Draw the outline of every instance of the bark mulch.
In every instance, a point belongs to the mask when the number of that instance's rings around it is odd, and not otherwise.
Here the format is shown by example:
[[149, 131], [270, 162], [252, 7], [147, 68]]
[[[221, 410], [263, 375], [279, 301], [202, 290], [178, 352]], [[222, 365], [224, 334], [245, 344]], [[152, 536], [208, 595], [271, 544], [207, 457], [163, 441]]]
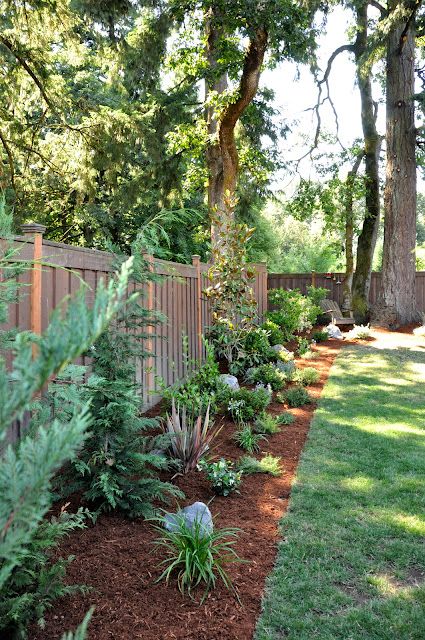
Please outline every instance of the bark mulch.
[[[291, 410], [296, 419], [294, 423], [283, 427], [280, 433], [269, 437], [261, 450], [281, 457], [284, 473], [279, 478], [258, 474], [244, 477], [239, 494], [213, 498], [210, 507], [219, 527], [237, 527], [242, 530], [236, 547], [238, 554], [248, 563], [230, 565], [228, 571], [239, 593], [241, 604], [237, 602], [233, 594], [220, 584], [206, 599], [202, 605], [179, 593], [175, 581], [167, 585], [154, 582], [161, 573], [158, 567], [161, 557], [151, 543], [158, 536], [150, 524], [141, 520], [129, 521], [117, 515], [102, 515], [95, 526], [74, 533], [61, 544], [60, 556], [75, 555], [75, 559], [68, 568], [67, 583], [91, 585], [90, 594], [67, 597], [57, 602], [46, 618], [44, 630], [34, 629], [29, 633], [32, 640], [57, 640], [65, 630], [76, 628], [91, 605], [96, 606], [88, 634], [89, 640], [251, 640], [259, 613], [265, 578], [271, 571], [275, 560], [278, 537], [278, 522], [287, 508], [293, 479], [316, 404]], [[318, 359], [297, 361], [299, 366], [314, 366], [320, 371], [320, 382], [307, 388], [314, 400], [318, 399], [332, 363], [342, 344], [335, 340], [317, 344]], [[181, 507], [196, 500], [207, 502], [214, 496], [202, 473], [194, 472], [174, 480], [187, 496]], [[214, 454], [235, 460], [245, 453], [231, 441], [235, 427], [231, 421], [225, 421]], [[273, 402], [268, 410], [277, 415], [285, 409], [281, 404]]]

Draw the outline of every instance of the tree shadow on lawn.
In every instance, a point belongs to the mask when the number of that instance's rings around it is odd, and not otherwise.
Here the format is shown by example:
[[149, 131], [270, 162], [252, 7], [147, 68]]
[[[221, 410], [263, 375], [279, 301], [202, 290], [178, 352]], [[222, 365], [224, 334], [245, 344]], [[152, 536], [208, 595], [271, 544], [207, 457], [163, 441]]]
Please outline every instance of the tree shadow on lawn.
[[349, 347], [337, 360], [316, 412], [292, 492], [289, 510], [281, 524], [282, 536], [276, 566], [267, 583], [264, 610], [259, 622], [256, 638], [260, 640], [283, 638], [302, 640], [313, 637], [322, 640], [343, 639], [423, 639], [425, 635], [425, 549], [425, 407], [422, 390], [425, 371], [421, 382], [415, 364], [425, 365], [425, 353], [416, 351], [403, 352], [366, 347]]

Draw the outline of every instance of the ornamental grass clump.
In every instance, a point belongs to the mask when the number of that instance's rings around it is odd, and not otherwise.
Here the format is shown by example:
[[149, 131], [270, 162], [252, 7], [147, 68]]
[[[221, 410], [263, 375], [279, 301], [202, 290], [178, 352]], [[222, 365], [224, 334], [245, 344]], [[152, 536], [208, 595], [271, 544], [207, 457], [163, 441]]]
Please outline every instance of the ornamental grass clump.
[[201, 602], [203, 602], [211, 589], [215, 588], [219, 578], [227, 588], [237, 593], [224, 566], [230, 562], [242, 562], [233, 547], [241, 530], [234, 528], [214, 529], [210, 532], [206, 531], [205, 527], [199, 519], [189, 525], [183, 516], [176, 515], [176, 525], [171, 532], [164, 528], [164, 516], [158, 519], [159, 525], [155, 526], [160, 535], [154, 542], [155, 546], [165, 552], [166, 558], [160, 563], [159, 567], [165, 567], [156, 582], [163, 580], [168, 584], [173, 575], [176, 575], [178, 587], [182, 594], [187, 592], [192, 599], [192, 591], [202, 583], [206, 586]]
[[277, 400], [283, 404], [288, 404], [289, 406], [294, 408], [303, 406], [303, 405], [311, 403], [312, 401], [308, 393], [303, 386], [294, 386], [283, 393], [277, 394]]
[[250, 453], [258, 452], [260, 449], [259, 442], [266, 439], [264, 435], [259, 433], [255, 433], [250, 426], [247, 425], [238, 431], [234, 434], [234, 438], [238, 445], [243, 449]]
[[207, 479], [211, 484], [214, 491], [217, 495], [226, 496], [235, 491], [238, 491], [242, 478], [242, 473], [240, 470], [236, 470], [233, 463], [222, 458], [215, 462], [208, 463], [202, 460], [200, 464], [201, 469], [205, 470]]
[[186, 407], [176, 409], [175, 403], [173, 397], [171, 415], [167, 415], [165, 425], [166, 433], [170, 436], [171, 444], [171, 449], [174, 457], [181, 462], [183, 472], [186, 473], [195, 469], [201, 459], [209, 449], [212, 441], [217, 435], [221, 428], [213, 429], [210, 423], [209, 406], [207, 408], [205, 417], [199, 415], [196, 419], [192, 416], [188, 415]]
[[238, 469], [247, 475], [251, 474], [260, 473], [269, 474], [275, 477], [282, 475], [281, 461], [281, 457], [275, 457], [269, 454], [268, 454], [259, 460], [251, 456], [244, 456], [238, 461]]

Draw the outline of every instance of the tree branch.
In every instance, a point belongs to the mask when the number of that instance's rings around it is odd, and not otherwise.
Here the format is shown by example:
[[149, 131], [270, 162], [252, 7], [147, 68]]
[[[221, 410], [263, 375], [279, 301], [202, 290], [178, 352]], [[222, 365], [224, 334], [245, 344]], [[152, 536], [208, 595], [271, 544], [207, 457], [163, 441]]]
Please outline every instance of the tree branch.
[[388, 10], [376, 0], [368, 0], [368, 3], [369, 5], [374, 7], [380, 11], [382, 17], [384, 17], [388, 16]]
[[0, 130], [0, 140], [5, 151], [7, 156], [10, 170], [10, 181], [13, 189], [16, 194], [15, 173], [13, 155], [9, 145], [2, 132]]

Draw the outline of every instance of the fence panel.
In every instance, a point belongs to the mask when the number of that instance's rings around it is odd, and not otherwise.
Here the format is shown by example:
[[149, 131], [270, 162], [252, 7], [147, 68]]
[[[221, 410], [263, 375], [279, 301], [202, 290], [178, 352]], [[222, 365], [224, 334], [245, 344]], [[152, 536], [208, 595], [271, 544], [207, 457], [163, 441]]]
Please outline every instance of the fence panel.
[[[201, 337], [211, 322], [211, 304], [201, 292], [209, 283], [207, 275], [209, 265], [200, 263], [199, 256], [194, 256], [192, 265], [174, 263], [146, 256], [158, 278], [155, 282], [137, 287], [142, 289], [146, 304], [157, 314], [163, 316], [163, 321], [155, 324], [151, 331], [144, 329], [141, 337], [147, 350], [152, 351], [152, 358], [136, 363], [136, 379], [139, 386], [145, 409], [153, 406], [160, 398], [162, 385], [168, 386], [185, 377], [196, 364], [205, 358], [205, 350]], [[42, 240], [44, 229], [41, 225], [24, 225], [24, 235], [15, 238], [14, 243], [20, 258], [34, 263], [38, 238], [41, 243], [42, 252], [39, 288], [34, 287], [34, 270], [25, 272], [19, 279], [22, 284], [16, 304], [11, 305], [9, 326], [38, 333], [47, 328], [51, 312], [65, 299], [76, 292], [83, 282], [88, 285], [86, 295], [87, 304], [92, 303], [96, 290], [101, 280], [107, 282], [113, 272], [114, 256], [110, 253]], [[253, 287], [261, 320], [267, 308], [267, 273], [265, 264], [256, 264]], [[22, 425], [16, 423], [9, 434], [9, 441], [19, 437]], [[80, 358], [77, 362], [90, 365], [90, 358]], [[129, 288], [129, 294], [137, 289], [133, 283]]]
[[[301, 293], [307, 294], [307, 287], [313, 284], [317, 287], [323, 287], [329, 290], [328, 298], [335, 300], [340, 305], [342, 302], [342, 289], [344, 274], [340, 273], [328, 274], [320, 274], [314, 273], [292, 274], [268, 274], [268, 289], [281, 288], [288, 290], [291, 289], [300, 289]], [[425, 271], [416, 272], [416, 302], [418, 311], [425, 314]], [[371, 305], [376, 304], [379, 300], [381, 294], [382, 280], [382, 276], [381, 272], [373, 272], [371, 275], [371, 281], [369, 299]]]

